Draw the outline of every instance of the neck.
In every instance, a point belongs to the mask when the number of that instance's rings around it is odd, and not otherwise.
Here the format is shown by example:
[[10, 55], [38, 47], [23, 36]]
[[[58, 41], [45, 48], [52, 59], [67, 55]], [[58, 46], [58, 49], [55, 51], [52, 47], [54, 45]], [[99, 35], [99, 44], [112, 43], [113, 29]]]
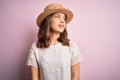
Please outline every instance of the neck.
[[58, 43], [58, 39], [60, 36], [60, 34], [52, 34], [51, 37], [51, 42], [49, 42], [53, 45], [57, 44]]

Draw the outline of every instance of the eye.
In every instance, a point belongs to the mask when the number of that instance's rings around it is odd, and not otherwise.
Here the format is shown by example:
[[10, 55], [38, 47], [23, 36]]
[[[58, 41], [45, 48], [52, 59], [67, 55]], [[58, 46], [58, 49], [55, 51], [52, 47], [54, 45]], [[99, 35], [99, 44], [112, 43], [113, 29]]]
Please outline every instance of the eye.
[[55, 18], [60, 18], [60, 16], [55, 16]]

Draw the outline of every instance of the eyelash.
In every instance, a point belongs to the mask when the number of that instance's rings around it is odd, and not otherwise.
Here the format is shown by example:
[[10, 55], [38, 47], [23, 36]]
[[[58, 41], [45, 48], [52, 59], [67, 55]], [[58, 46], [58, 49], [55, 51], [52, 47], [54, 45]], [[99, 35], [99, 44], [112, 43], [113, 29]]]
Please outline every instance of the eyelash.
[[56, 16], [56, 18], [61, 18], [58, 16]]
[[[56, 18], [60, 18], [60, 16], [56, 16]], [[66, 17], [63, 19], [66, 20]]]

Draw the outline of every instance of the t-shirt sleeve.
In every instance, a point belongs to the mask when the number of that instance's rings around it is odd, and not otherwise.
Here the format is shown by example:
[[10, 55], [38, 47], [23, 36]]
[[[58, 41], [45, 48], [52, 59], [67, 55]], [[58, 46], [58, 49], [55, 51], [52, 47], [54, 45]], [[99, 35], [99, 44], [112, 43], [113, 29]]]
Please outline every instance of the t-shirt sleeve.
[[28, 56], [26, 64], [28, 66], [38, 67], [38, 65], [35, 53], [35, 49], [33, 48], [35, 48], [35, 44], [34, 42], [29, 50]]
[[71, 65], [73, 65], [83, 60], [83, 57], [80, 50], [78, 46], [75, 42], [71, 41], [70, 44], [71, 57]]

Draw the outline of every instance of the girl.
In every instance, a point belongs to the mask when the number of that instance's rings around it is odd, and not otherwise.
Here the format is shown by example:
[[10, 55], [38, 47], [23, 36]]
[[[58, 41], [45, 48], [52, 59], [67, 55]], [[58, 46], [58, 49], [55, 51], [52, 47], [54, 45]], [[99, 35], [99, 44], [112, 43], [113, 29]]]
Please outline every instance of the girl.
[[31, 78], [33, 80], [79, 80], [79, 75], [80, 61], [83, 59], [79, 49], [78, 50], [78, 46], [75, 43], [68, 39], [67, 34], [66, 25], [70, 22], [73, 17], [73, 13], [69, 10], [65, 9], [63, 5], [58, 3], [52, 3], [54, 4], [49, 4], [49, 5], [45, 7], [44, 12], [43, 12], [38, 16], [37, 20], [37, 24], [39, 28], [38, 36], [38, 40], [31, 45], [33, 46], [31, 46], [27, 61], [27, 65], [30, 66]]

